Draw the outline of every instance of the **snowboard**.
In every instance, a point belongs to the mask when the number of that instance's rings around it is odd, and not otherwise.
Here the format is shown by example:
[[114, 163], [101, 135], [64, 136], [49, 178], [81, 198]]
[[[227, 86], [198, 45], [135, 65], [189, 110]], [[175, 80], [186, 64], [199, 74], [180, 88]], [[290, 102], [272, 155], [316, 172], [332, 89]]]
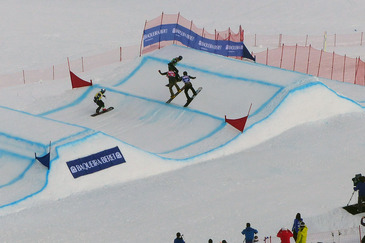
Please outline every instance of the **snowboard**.
[[114, 107], [110, 107], [108, 108], [104, 111], [100, 111], [99, 113], [95, 113], [90, 116], [94, 117], [110, 111], [114, 109]]
[[176, 99], [176, 96], [182, 92], [184, 90], [185, 86], [183, 86], [180, 90], [179, 92], [178, 90], [178, 92], [174, 94], [174, 96], [170, 98], [170, 99], [165, 102], [169, 104], [170, 102], [171, 104], [171, 102], [175, 97]]
[[191, 99], [188, 100], [184, 106], [184, 107], [188, 107], [188, 106], [193, 100], [200, 92], [202, 89], [202, 87], [199, 87], [196, 91], [196, 95], [193, 95]]

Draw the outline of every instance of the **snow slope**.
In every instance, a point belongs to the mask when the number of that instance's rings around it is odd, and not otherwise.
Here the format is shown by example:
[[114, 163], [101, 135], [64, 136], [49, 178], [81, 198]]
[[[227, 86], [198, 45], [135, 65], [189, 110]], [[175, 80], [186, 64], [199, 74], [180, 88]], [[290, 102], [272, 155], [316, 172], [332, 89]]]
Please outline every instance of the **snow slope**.
[[[358, 226], [361, 215], [351, 216], [340, 207], [347, 205], [352, 193], [352, 176], [362, 172], [364, 125], [364, 87], [326, 80], [302, 74], [226, 58], [177, 46], [171, 46], [134, 60], [120, 63], [79, 75], [86, 79], [93, 78], [95, 86], [70, 90], [70, 80], [45, 81], [2, 89], [0, 128], [0, 213], [2, 222], [0, 238], [3, 242], [172, 242], [177, 231], [183, 232], [187, 242], [203, 242], [211, 238], [218, 242], [225, 238], [229, 242], [240, 242], [243, 238], [240, 233], [247, 221], [259, 230], [260, 239], [269, 235], [274, 236], [282, 226], [290, 227], [296, 213], [300, 211], [308, 226], [310, 242], [328, 241], [336, 230], [349, 234], [347, 243], [358, 239]], [[12, 20], [10, 25], [1, 24], [1, 28], [9, 34], [4, 39], [3, 70], [10, 71], [22, 66], [32, 67], [63, 59], [66, 52], [78, 55], [100, 51], [114, 45], [117, 38], [128, 44], [138, 42], [141, 28], [137, 22], [153, 18], [160, 14], [163, 2], [158, 2], [136, 14], [129, 9], [142, 3], [132, 1], [123, 4], [110, 0], [102, 4], [97, 1], [83, 2], [58, 2], [53, 5], [40, 2], [4, 1], [0, 12]], [[315, 3], [322, 11], [320, 16], [312, 7], [313, 1], [302, 2], [297, 14], [290, 14], [300, 1], [270, 1], [266, 4], [243, 2], [233, 9], [234, 2], [217, 3], [215, 10], [201, 14], [207, 3], [203, 1], [192, 8], [172, 1], [168, 10], [174, 12], [181, 11], [186, 18], [222, 29], [244, 22], [251, 28], [265, 33], [276, 32], [277, 21], [281, 23], [281, 30], [296, 33], [307, 31], [320, 32], [324, 29], [350, 33], [354, 27], [361, 30], [363, 4], [356, 1], [321, 1]], [[167, 80], [156, 71], [165, 71], [167, 62], [177, 54], [185, 57], [177, 67], [196, 77], [194, 87], [203, 87], [202, 91], [187, 109], [181, 107], [185, 102], [184, 94], [180, 94], [170, 105], [164, 104], [170, 94], [165, 86]], [[66, 162], [115, 146], [119, 147], [128, 162], [93, 174], [74, 179], [66, 166]], [[114, 111], [94, 118], [89, 117], [96, 108], [92, 101], [93, 95], [102, 87], [107, 89], [106, 105], [115, 107]], [[246, 116], [251, 103], [252, 109], [243, 134], [224, 122], [224, 116], [235, 118]], [[34, 152], [41, 155], [47, 152], [50, 140], [52, 144], [51, 156], [52, 162], [50, 171], [34, 160]], [[318, 20], [332, 18], [334, 12], [344, 15], [340, 26], [326, 20], [319, 26], [315, 26]], [[302, 17], [301, 28], [289, 24], [298, 16]], [[97, 16], [90, 22], [89, 16], [103, 12], [110, 17]], [[21, 59], [15, 55], [19, 49], [26, 52]], [[356, 6], [348, 19], [348, 6]], [[89, 38], [96, 30], [100, 30], [98, 38]], [[9, 8], [17, 9], [13, 15], [9, 15]], [[72, 29], [63, 23], [76, 23]], [[119, 37], [118, 29], [128, 32]], [[110, 23], [119, 23], [109, 29]], [[24, 36], [28, 36], [29, 42], [24, 42]], [[224, 9], [233, 13], [228, 16]]]

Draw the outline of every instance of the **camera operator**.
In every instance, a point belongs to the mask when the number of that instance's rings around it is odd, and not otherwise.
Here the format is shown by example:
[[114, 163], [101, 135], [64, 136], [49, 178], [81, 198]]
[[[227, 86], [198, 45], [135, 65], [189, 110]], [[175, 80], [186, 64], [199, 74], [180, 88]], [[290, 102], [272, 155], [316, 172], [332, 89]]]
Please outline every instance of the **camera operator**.
[[354, 191], [359, 191], [358, 196], [358, 212], [362, 212], [363, 201], [365, 201], [365, 177], [363, 176], [361, 176], [356, 184], [354, 188]]
[[182, 237], [184, 236], [179, 232], [176, 233], [176, 239], [175, 237], [174, 243], [185, 243], [185, 242]]

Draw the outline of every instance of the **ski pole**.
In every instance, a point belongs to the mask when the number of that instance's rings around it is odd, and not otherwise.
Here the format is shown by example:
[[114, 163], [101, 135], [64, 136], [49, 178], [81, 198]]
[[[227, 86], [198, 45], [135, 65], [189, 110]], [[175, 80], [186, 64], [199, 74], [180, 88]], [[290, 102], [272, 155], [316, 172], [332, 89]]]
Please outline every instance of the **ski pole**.
[[350, 202], [351, 201], [353, 196], [355, 192], [354, 190], [349, 201], [347, 205], [348, 206]]

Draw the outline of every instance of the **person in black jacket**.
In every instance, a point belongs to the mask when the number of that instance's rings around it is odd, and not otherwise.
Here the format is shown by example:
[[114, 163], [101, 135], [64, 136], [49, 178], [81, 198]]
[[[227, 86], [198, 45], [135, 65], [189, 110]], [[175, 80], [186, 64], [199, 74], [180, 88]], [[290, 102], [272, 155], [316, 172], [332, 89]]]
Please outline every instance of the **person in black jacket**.
[[158, 71], [161, 75], [165, 75], [167, 76], [169, 80], [169, 84], [168, 85], [171, 96], [171, 98], [175, 97], [175, 95], [172, 89], [172, 88], [174, 85], [178, 92], [182, 90], [180, 88], [177, 84], [178, 80], [178, 76], [177, 76], [176, 72], [170, 70], [167, 72], [162, 73], [161, 70], [158, 70]]
[[168, 64], [168, 70], [170, 71], [174, 71], [178, 76], [179, 78], [179, 71], [176, 67], [177, 63], [183, 59], [183, 57], [181, 56], [180, 56], [173, 58]]

